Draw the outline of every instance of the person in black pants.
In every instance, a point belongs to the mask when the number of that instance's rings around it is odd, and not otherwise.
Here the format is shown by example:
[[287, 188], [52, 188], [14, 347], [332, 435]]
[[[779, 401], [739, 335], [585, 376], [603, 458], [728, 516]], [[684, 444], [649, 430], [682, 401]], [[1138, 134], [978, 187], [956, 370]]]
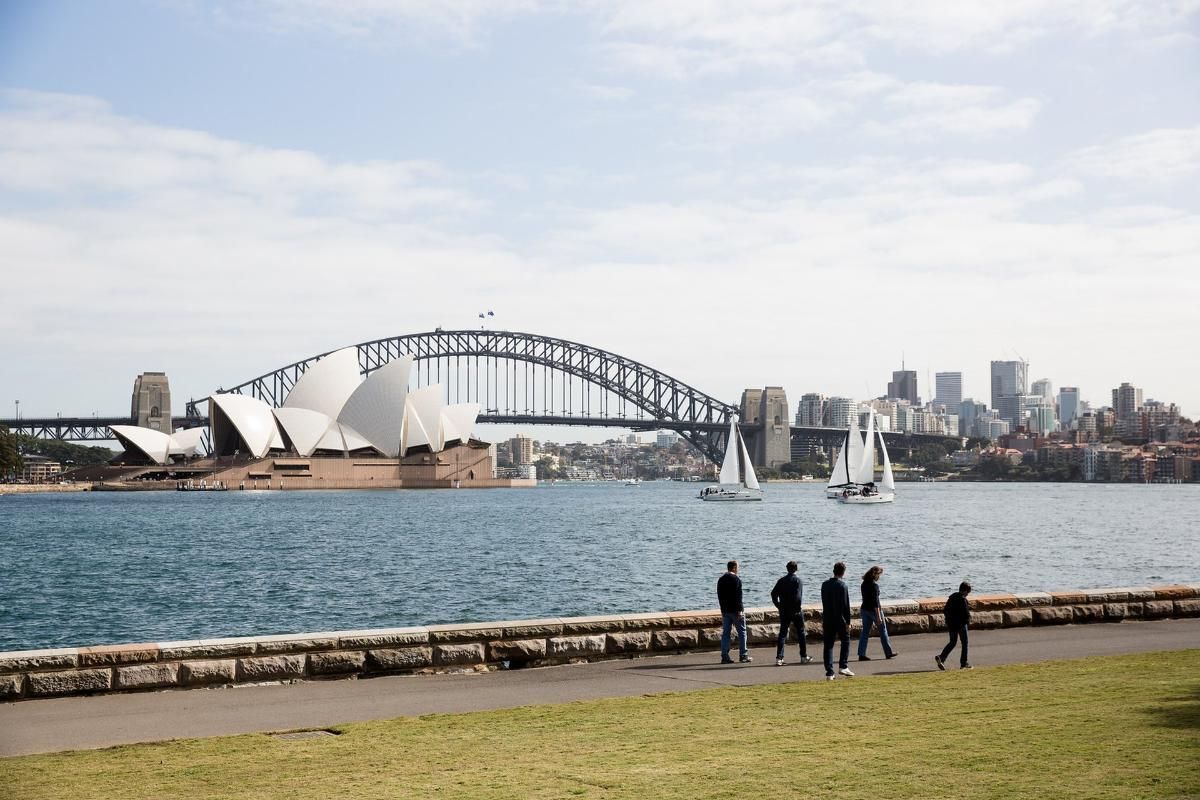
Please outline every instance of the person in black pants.
[[789, 561], [786, 566], [787, 574], [778, 580], [771, 592], [772, 602], [779, 612], [780, 620], [780, 627], [777, 645], [776, 666], [784, 666], [784, 660], [786, 639], [790, 628], [795, 625], [799, 642], [800, 664], [812, 663], [812, 659], [808, 656], [806, 646], [806, 635], [802, 609], [803, 597], [803, 584], [797, 574], [798, 564], [794, 561]]
[[827, 680], [835, 680], [832, 658], [834, 640], [840, 640], [839, 674], [850, 677], [855, 674], [849, 669], [848, 662], [850, 645], [849, 636], [849, 628], [851, 620], [851, 610], [847, 584], [841, 579], [845, 572], [845, 564], [839, 561], [833, 566], [833, 576], [821, 585], [823, 637], [823, 657]]
[[961, 638], [961, 644], [960, 669], [972, 669], [968, 657], [968, 630], [970, 614], [967, 596], [971, 592], [972, 586], [965, 581], [960, 584], [959, 591], [949, 595], [944, 611], [949, 637], [949, 642], [939, 655], [935, 655], [935, 662], [940, 670], [945, 670], [945, 662]]

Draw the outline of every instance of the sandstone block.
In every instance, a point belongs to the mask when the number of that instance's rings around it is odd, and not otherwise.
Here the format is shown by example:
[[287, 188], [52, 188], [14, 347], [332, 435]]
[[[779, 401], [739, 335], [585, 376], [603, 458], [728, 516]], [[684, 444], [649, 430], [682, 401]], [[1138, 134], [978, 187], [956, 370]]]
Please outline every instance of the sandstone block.
[[775, 615], [775, 619], [778, 620], [777, 613], [774, 609], [754, 608], [744, 610], [745, 621], [748, 625], [754, 623], [763, 623], [768, 621], [770, 615]]
[[885, 612], [888, 629], [890, 634], [901, 634], [924, 633], [930, 631], [929, 615], [909, 614], [887, 616]]
[[281, 637], [259, 642], [256, 647], [256, 654], [269, 654], [292, 653], [328, 650], [332, 650], [338, 647], [339, 641], [337, 635], [328, 637]]
[[1121, 587], [1123, 591], [1127, 592], [1129, 601], [1138, 601], [1142, 602], [1155, 599], [1154, 589], [1150, 587]]
[[303, 677], [306, 665], [306, 656], [301, 654], [254, 657], [238, 659], [237, 678], [239, 682], [276, 681]]
[[79, 648], [79, 663], [81, 667], [153, 662], [158, 660], [159, 650], [157, 644], [129, 644]]
[[1084, 604], [1088, 601], [1085, 593], [1077, 591], [1056, 591], [1049, 593], [1052, 599], [1052, 604], [1056, 606], [1071, 606]]
[[1105, 617], [1104, 604], [1085, 604], [1073, 606], [1073, 622], [1077, 624], [1099, 622], [1104, 621]]
[[1144, 613], [1144, 603], [1140, 602], [1130, 602], [1125, 604], [1126, 610], [1126, 618], [1133, 619], [1138, 619], [1143, 617]]
[[1108, 621], [1120, 621], [1124, 619], [1128, 616], [1128, 605], [1125, 603], [1113, 602], [1115, 603], [1106, 603], [1102, 605], [1103, 611], [1104, 619]]
[[1154, 587], [1155, 599], [1160, 600], [1180, 600], [1192, 598], [1196, 596], [1196, 591], [1189, 586], [1178, 584], [1175, 585], [1159, 586]]
[[116, 667], [116, 675], [115, 688], [124, 689], [148, 689], [168, 687], [179, 685], [179, 677], [180, 665], [174, 662], [162, 663], [128, 665]]
[[924, 615], [928, 621], [930, 631], [933, 632], [947, 630], [947, 627], [944, 614], [940, 613], [935, 613], [933, 614]]
[[216, 659], [239, 655], [251, 655], [255, 649], [252, 643], [206, 644], [200, 640], [187, 641], [167, 642], [159, 644], [160, 652], [159, 657], [161, 661], [196, 659]]
[[677, 651], [696, 648], [699, 644], [699, 634], [697, 630], [669, 629], [667, 630], [657, 630], [653, 632], [652, 646], [654, 650], [671, 651]]
[[364, 671], [366, 660], [366, 652], [359, 650], [336, 650], [309, 654], [309, 672], [314, 675], [339, 675], [360, 673]]
[[471, 643], [469, 644], [443, 644], [435, 645], [433, 649], [434, 666], [452, 666], [478, 664], [485, 662], [485, 652], [483, 643]]
[[546, 639], [540, 638], [538, 639], [512, 640], [493, 641], [488, 644], [487, 649], [489, 654], [488, 660], [493, 662], [508, 661], [527, 662], [546, 658], [548, 649]]
[[603, 633], [622, 630], [625, 626], [621, 615], [601, 615], [599, 616], [591, 616], [567, 618], [563, 618], [563, 627], [562, 634], [567, 635]]
[[180, 669], [180, 682], [185, 685], [226, 684], [235, 682], [237, 663], [236, 659], [211, 659], [188, 661], [183, 662]]
[[1174, 601], [1174, 615], [1177, 617], [1195, 617], [1200, 616], [1200, 599], [1185, 599]]
[[898, 599], [880, 603], [886, 617], [908, 615], [919, 613], [920, 609], [918, 601], [914, 599]]
[[371, 671], [383, 672], [390, 671], [408, 671], [433, 666], [433, 648], [427, 647], [390, 648], [367, 650], [366, 659], [367, 668]]
[[[430, 641], [430, 633], [428, 628], [423, 626], [401, 628], [366, 630], [341, 632], [338, 636], [338, 648], [345, 650], [387, 648], [399, 646], [424, 645]], [[453, 626], [442, 626], [448, 628]]]
[[1070, 607], [1056, 606], [1040, 606], [1032, 608], [1034, 625], [1046, 625], [1069, 624], [1073, 619], [1073, 609]]
[[805, 625], [805, 629], [807, 640], [820, 639], [822, 635], [822, 624], [819, 619], [806, 620]]
[[106, 691], [112, 688], [112, 670], [108, 668], [95, 668], [39, 673], [30, 673], [27, 677], [27, 694], [32, 697], [47, 697]]
[[622, 619], [626, 630], [636, 630], [653, 629], [670, 627], [671, 622], [670, 617], [667, 613], [639, 613], [622, 615]]
[[549, 640], [549, 653], [551, 657], [562, 658], [585, 657], [604, 653], [606, 645], [606, 635], [591, 635], [587, 636], [556, 637]]
[[946, 597], [928, 597], [917, 600], [919, 613], [932, 614], [943, 613], [946, 602]]
[[1125, 589], [1111, 588], [1109, 589], [1099, 590], [1088, 592], [1089, 602], [1098, 603], [1126, 603], [1129, 599], [1129, 592]]
[[1012, 609], [1018, 607], [1018, 599], [1014, 594], [1002, 593], [997, 593], [975, 596], [973, 593], [970, 597], [972, 607], [984, 611]]
[[1174, 611], [1174, 601], [1168, 600], [1154, 600], [1143, 603], [1143, 617], [1150, 619], [1156, 619], [1167, 618], [1173, 615]]
[[971, 615], [970, 624], [971, 628], [986, 629], [992, 629], [1002, 627], [1003, 623], [1003, 611], [999, 610], [984, 610], [982, 611], [972, 611]]
[[722, 618], [719, 611], [686, 611], [672, 612], [668, 614], [672, 627], [683, 628], [698, 628], [708, 626], [721, 626]]
[[0, 654], [0, 674], [66, 668], [73, 668], [78, 666], [78, 648], [59, 648], [53, 649], [18, 651], [11, 651]]
[[814, 604], [806, 604], [802, 606], [802, 610], [805, 620], [819, 620], [820, 618], [821, 606]]
[[1052, 605], [1052, 598], [1050, 594], [1045, 592], [1026, 592], [1022, 593], [1015, 593], [1019, 607], [1031, 607]]
[[747, 636], [750, 643], [755, 644], [776, 643], [779, 631], [779, 623], [773, 624], [755, 624], [747, 626]]
[[1016, 609], [1003, 611], [1003, 623], [1004, 627], [1018, 627], [1029, 626], [1033, 624], [1033, 613], [1031, 609], [1027, 608], [1020, 608]]
[[703, 628], [699, 630], [699, 637], [701, 646], [708, 647], [715, 646], [719, 646], [721, 638], [721, 627]]
[[23, 693], [25, 680], [25, 676], [21, 674], [8, 675], [0, 676], [0, 701], [13, 700], [18, 699]]
[[564, 626], [563, 621], [557, 617], [552, 619], [530, 620], [502, 623], [504, 633], [502, 639], [522, 639], [545, 638], [562, 635]]
[[477, 642], [485, 640], [498, 640], [504, 638], [503, 626], [492, 623], [471, 623], [473, 624], [437, 625], [428, 627], [428, 641], [432, 643]]
[[608, 633], [606, 639], [606, 654], [621, 654], [643, 652], [650, 650], [652, 631], [640, 631], [639, 632], [617, 633]]

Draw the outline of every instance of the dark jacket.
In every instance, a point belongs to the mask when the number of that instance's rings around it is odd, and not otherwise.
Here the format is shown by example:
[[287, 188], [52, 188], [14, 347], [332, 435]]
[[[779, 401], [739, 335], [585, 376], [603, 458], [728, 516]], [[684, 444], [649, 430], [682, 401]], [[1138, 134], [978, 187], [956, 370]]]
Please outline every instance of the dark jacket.
[[876, 610], [880, 605], [880, 590], [877, 582], [873, 580], [864, 580], [861, 586], [861, 610], [874, 614]]
[[850, 624], [851, 620], [851, 609], [847, 584], [841, 579], [834, 576], [822, 583], [821, 589], [822, 605], [822, 619], [824, 627], [839, 629]]
[[772, 589], [771, 598], [774, 605], [783, 614], [793, 614], [800, 611], [803, 601], [803, 583], [796, 573], [791, 573], [780, 578]]
[[726, 572], [717, 581], [717, 592], [721, 613], [741, 613], [744, 609], [743, 602], [742, 581], [735, 573]]
[[948, 597], [944, 610], [946, 623], [949, 628], [958, 628], [968, 624], [970, 619], [969, 604], [966, 596], [959, 592], [955, 592]]

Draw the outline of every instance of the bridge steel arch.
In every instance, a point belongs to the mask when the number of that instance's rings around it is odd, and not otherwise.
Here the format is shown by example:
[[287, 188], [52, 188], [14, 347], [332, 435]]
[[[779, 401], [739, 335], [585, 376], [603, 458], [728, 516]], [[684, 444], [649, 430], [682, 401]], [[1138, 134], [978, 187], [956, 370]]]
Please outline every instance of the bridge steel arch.
[[[730, 418], [738, 409], [642, 363], [608, 351], [564, 339], [519, 332], [484, 330], [435, 331], [372, 340], [355, 345], [362, 374], [366, 375], [404, 354], [414, 356], [414, 371], [427, 383], [452, 378], [446, 385], [448, 402], [480, 402], [484, 409], [479, 422], [572, 425], [604, 425], [648, 429], [666, 428], [675, 430], [713, 462], [721, 462]], [[279, 407], [304, 371], [328, 352], [290, 364], [227, 389], [217, 390], [252, 396]], [[530, 381], [529, 372], [518, 376], [517, 363], [555, 372], [565, 379], [560, 388], [544, 373], [532, 377], [543, 382], [540, 394], [536, 385], [523, 393], [517, 392], [516, 380]], [[525, 415], [510, 406], [501, 414], [498, 401], [494, 406], [488, 400], [498, 399], [502, 383], [515, 405], [525, 399]], [[198, 417], [201, 401], [188, 402], [188, 416]], [[544, 409], [528, 407], [540, 397]], [[505, 362], [505, 375], [500, 374], [500, 362]], [[577, 400], [582, 408], [566, 407]], [[560, 411], [554, 403], [564, 403]]]

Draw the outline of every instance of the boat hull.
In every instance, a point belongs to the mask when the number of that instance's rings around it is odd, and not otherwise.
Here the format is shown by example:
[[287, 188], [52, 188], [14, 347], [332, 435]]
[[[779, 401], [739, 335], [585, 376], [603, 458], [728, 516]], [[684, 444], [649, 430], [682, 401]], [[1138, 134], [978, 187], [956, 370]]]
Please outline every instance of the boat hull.
[[839, 502], [847, 504], [878, 504], [894, 502], [895, 497], [895, 493], [883, 493], [866, 496], [858, 495], [840, 496], [837, 498]]
[[761, 490], [754, 490], [747, 488], [737, 490], [729, 489], [723, 489], [706, 493], [702, 493], [699, 497], [702, 501], [709, 502], [732, 502], [763, 501], [763, 494]]

